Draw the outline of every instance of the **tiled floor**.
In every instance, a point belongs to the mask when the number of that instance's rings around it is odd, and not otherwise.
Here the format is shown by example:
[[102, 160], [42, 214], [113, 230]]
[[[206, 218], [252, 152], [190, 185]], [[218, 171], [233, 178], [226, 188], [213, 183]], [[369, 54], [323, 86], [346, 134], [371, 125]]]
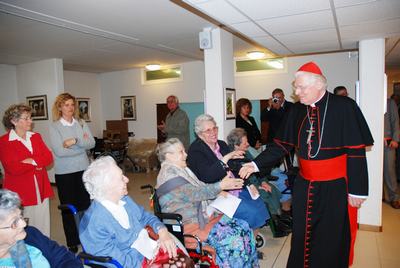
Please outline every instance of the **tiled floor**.
[[[357, 238], [355, 250], [355, 261], [352, 268], [396, 268], [400, 267], [400, 210], [394, 210], [388, 204], [383, 204], [383, 232], [375, 232], [359, 231]], [[285, 268], [290, 248], [290, 237], [278, 238], [273, 238], [271, 232], [267, 227], [260, 231], [266, 238], [266, 246], [261, 250], [265, 255], [264, 259], [260, 263], [262, 268]], [[127, 173], [130, 180], [128, 187], [130, 196], [138, 203], [144, 206], [147, 210], [151, 211], [149, 204], [149, 191], [140, 190], [140, 186], [147, 184], [154, 185], [157, 172], [152, 170], [150, 173]], [[60, 214], [57, 209], [58, 201], [57, 197], [51, 201], [51, 237], [60, 243], [65, 245], [65, 241]]]

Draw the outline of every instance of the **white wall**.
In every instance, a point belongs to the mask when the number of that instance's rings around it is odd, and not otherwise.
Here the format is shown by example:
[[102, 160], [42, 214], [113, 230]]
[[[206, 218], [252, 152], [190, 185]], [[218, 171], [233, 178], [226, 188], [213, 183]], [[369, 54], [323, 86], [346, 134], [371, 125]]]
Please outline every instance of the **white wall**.
[[101, 93], [99, 79], [99, 75], [97, 74], [82, 72], [64, 71], [64, 84], [65, 92], [69, 92], [74, 96], [78, 98], [90, 98], [91, 114], [91, 122], [87, 122], [93, 135], [101, 138], [103, 134], [102, 133], [102, 120], [103, 116], [101, 106]]
[[102, 123], [102, 128], [105, 129], [105, 120], [121, 120], [120, 96], [136, 96], [137, 117], [137, 121], [129, 121], [129, 131], [133, 131], [138, 138], [157, 137], [156, 120], [156, 103], [165, 103], [166, 97], [172, 94], [178, 96], [180, 102], [203, 102], [203, 91], [205, 87], [204, 70], [204, 66], [203, 62], [197, 61], [196, 62], [182, 63], [184, 80], [176, 82], [147, 85], [141, 85], [141, 69], [131, 69], [122, 71], [99, 74], [102, 99], [101, 107], [103, 116]]
[[294, 74], [300, 66], [307, 62], [312, 61], [316, 62], [320, 67], [323, 73], [326, 77], [328, 81], [328, 90], [332, 92], [335, 87], [339, 85], [344, 85], [349, 91], [350, 97], [354, 98], [355, 94], [355, 82], [358, 78], [358, 58], [349, 58], [347, 52], [342, 53], [337, 53], [314, 55], [309, 56], [291, 57], [287, 58], [287, 72], [262, 75], [242, 76], [236, 76], [235, 80], [235, 84], [237, 92], [237, 98], [244, 97], [253, 100], [270, 98], [272, 91], [276, 88], [280, 88], [284, 90], [286, 99], [293, 101], [293, 99], [289, 96], [293, 95], [292, 84], [291, 84], [294, 79]]
[[[4, 65], [0, 64], [0, 97], [1, 95], [0, 102], [0, 114], [2, 118], [6, 109], [12, 104], [18, 103], [17, 87], [16, 66], [10, 65]], [[6, 130], [1, 123], [0, 132], [0, 136], [5, 134]]]

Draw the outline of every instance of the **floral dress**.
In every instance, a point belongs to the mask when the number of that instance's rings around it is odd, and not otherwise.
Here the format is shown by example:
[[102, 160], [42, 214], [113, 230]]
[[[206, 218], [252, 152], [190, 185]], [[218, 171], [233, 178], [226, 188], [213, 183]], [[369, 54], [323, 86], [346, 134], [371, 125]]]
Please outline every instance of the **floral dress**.
[[184, 225], [185, 233], [197, 235], [204, 243], [209, 245], [215, 249], [216, 253], [216, 262], [221, 268], [226, 267], [234, 268], [259, 267], [254, 235], [252, 230], [246, 221], [236, 218], [230, 218], [224, 215], [218, 220], [219, 217], [211, 217], [207, 219], [208, 223], [200, 230], [198, 218], [198, 203], [208, 201], [216, 198], [221, 191], [219, 182], [212, 184], [205, 184], [197, 179], [197, 178], [188, 168], [182, 169], [167, 162], [162, 163], [160, 172], [157, 179], [157, 187], [158, 191], [167, 182], [178, 177], [183, 178], [188, 181], [188, 183], [178, 187], [159, 197], [159, 201], [162, 212], [171, 213], [177, 213], [181, 214]]
[[214, 226], [210, 232], [206, 242], [216, 250], [216, 261], [219, 266], [228, 268], [229, 267], [259, 267], [254, 236], [252, 231], [245, 220], [234, 218], [231, 219], [224, 215]]

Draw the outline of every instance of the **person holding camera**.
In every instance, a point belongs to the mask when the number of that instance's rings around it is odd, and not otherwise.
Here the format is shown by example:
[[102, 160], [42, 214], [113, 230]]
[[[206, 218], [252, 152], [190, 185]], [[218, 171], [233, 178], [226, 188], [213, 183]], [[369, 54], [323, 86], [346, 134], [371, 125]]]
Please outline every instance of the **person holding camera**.
[[278, 130], [283, 120], [285, 114], [288, 113], [293, 104], [292, 102], [285, 100], [285, 96], [283, 90], [279, 88], [275, 88], [272, 93], [272, 97], [268, 101], [268, 105], [261, 113], [261, 121], [265, 122], [269, 122], [269, 129], [268, 133], [267, 142], [268, 143], [272, 142], [275, 137]]

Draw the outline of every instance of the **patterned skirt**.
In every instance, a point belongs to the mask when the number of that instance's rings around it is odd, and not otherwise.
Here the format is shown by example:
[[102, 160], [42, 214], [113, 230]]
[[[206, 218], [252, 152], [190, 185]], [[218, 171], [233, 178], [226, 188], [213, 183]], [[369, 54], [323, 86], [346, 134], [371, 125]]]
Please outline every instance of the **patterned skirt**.
[[250, 267], [248, 268], [259, 267], [254, 235], [247, 222], [243, 220], [235, 218], [230, 219], [230, 218], [224, 215], [214, 226], [209, 233], [206, 243], [215, 248], [216, 254], [216, 263], [222, 268], [228, 267], [235, 268]]

